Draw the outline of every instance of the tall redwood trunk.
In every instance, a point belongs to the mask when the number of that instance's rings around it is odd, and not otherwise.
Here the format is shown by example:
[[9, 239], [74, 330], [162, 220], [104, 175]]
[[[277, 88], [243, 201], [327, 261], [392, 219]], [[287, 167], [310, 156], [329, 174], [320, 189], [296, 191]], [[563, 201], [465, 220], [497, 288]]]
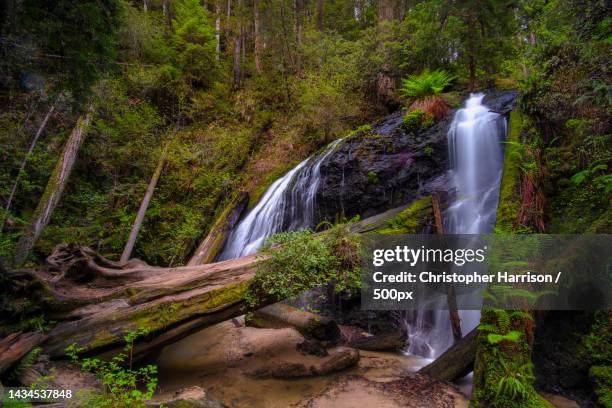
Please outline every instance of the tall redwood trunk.
[[316, 5], [316, 24], [317, 30], [322, 31], [324, 28], [324, 0], [317, 0]]
[[467, 51], [468, 55], [469, 84], [469, 90], [474, 92], [476, 84], [476, 45], [476, 19], [473, 12], [469, 11], [467, 22], [468, 28], [468, 43], [467, 41], [468, 49]]
[[62, 155], [58, 161], [50, 177], [44, 192], [35, 211], [32, 221], [18, 242], [15, 252], [15, 265], [19, 266], [23, 264], [34, 246], [42, 231], [49, 222], [52, 214], [55, 208], [59, 202], [72, 170], [79, 150], [93, 115], [93, 105], [90, 104], [87, 112], [84, 117], [79, 118], [75, 127], [69, 137], [64, 147]]
[[393, 0], [380, 0], [378, 12], [379, 12], [379, 21], [390, 21], [394, 19], [394, 13]]
[[4, 214], [0, 223], [0, 233], [4, 225], [5, 221], [9, 214], [11, 206], [24, 170], [28, 160], [33, 151], [49, 120], [55, 109], [55, 101], [49, 109], [30, 144], [30, 145], [22, 161], [16, 177], [15, 179], [6, 205]]
[[170, 142], [169, 140], [165, 145], [160, 156], [157, 166], [149, 183], [137, 214], [127, 242], [120, 259], [121, 262], [125, 262], [129, 260], [148, 207], [164, 166]]
[[237, 7], [236, 12], [237, 25], [236, 32], [234, 38], [233, 66], [233, 85], [236, 89], [240, 87], [241, 79], [241, 56], [242, 34], [242, 24], [239, 12], [241, 4], [241, 0], [238, 0], [236, 6]]
[[[379, 100], [385, 101], [391, 98], [395, 91], [396, 83], [395, 85], [395, 80], [392, 75], [392, 69], [389, 61], [385, 61], [382, 66], [377, 77], [377, 96]], [[390, 29], [386, 23], [392, 21], [394, 18], [394, 5], [393, 0], [379, 0], [378, 11], [379, 25], [380, 29], [386, 32]], [[384, 44], [380, 43], [379, 47], [383, 52], [385, 48]]]
[[217, 0], [215, 7], [215, 30], [216, 50], [215, 57], [216, 61], [219, 61], [220, 57], [221, 32], [221, 3], [220, 5], [221, 0]]
[[258, 74], [263, 72], [262, 64], [262, 55], [261, 32], [261, 24], [259, 6], [259, 0], [253, 0], [254, 27], [254, 56], [255, 68]]

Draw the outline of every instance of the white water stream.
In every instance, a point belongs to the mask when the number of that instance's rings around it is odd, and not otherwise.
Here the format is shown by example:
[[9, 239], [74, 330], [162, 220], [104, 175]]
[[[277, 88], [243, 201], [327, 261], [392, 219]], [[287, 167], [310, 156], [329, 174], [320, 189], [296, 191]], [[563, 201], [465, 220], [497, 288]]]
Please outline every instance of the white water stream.
[[[445, 232], [449, 234], [477, 234], [493, 232], [498, 204], [500, 182], [503, 168], [503, 152], [502, 143], [505, 139], [507, 129], [506, 118], [492, 111], [482, 103], [485, 94], [471, 94], [464, 107], [456, 112], [448, 133], [449, 156], [455, 191], [455, 195], [444, 215]], [[409, 328], [409, 344], [407, 352], [435, 359], [454, 343], [448, 311], [425, 304], [423, 308], [406, 322]], [[470, 332], [479, 322], [481, 312], [473, 310], [460, 310], [461, 328], [464, 335]]]

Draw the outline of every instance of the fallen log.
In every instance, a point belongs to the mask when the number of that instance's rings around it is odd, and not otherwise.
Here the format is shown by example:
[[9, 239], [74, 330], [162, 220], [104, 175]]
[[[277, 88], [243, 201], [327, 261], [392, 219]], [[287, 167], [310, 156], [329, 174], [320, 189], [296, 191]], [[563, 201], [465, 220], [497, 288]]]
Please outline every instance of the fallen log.
[[[136, 360], [201, 329], [282, 300], [278, 298], [270, 298], [265, 294], [257, 294], [257, 308], [246, 303], [245, 297], [258, 269], [258, 263], [266, 258], [266, 254], [255, 254], [236, 259], [209, 264], [167, 268], [151, 266], [137, 259], [121, 262], [113, 262], [85, 246], [59, 244], [47, 261], [49, 266], [47, 270], [18, 270], [9, 273], [13, 277], [26, 278], [30, 281], [27, 288], [31, 301], [45, 310], [48, 318], [59, 323], [49, 331], [42, 345], [46, 353], [53, 357], [64, 356], [66, 347], [73, 344], [92, 354], [111, 353], [123, 347], [125, 334], [145, 326], [149, 331], [149, 335], [138, 340], [134, 347], [133, 355]], [[378, 216], [376, 221], [382, 223], [383, 217]], [[364, 225], [371, 225], [368, 220], [364, 220]]]
[[25, 333], [21, 332], [12, 333], [0, 340], [0, 375], [2, 373], [14, 365], [31, 350], [42, 342], [45, 337], [43, 333], [38, 331], [36, 332], [29, 332]]
[[292, 327], [298, 330], [303, 336], [323, 341], [330, 341], [335, 342], [340, 339], [340, 330], [337, 324], [333, 319], [305, 311], [300, 310], [294, 307], [281, 303], [277, 303], [265, 307], [254, 312], [248, 316], [246, 322], [248, 326], [263, 328], [277, 328]]
[[474, 369], [478, 332], [477, 327], [452, 346], [439, 357], [430, 364], [422, 368], [418, 373], [428, 375], [435, 378], [447, 381], [454, 381], [470, 373]]

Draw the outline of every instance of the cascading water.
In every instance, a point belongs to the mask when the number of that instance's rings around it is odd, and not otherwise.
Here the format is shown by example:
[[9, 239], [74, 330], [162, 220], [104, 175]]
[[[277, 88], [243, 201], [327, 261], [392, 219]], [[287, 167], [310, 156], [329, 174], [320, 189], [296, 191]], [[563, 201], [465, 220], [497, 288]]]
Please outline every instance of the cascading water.
[[303, 161], [271, 185], [256, 205], [229, 235], [225, 247], [217, 259], [222, 260], [232, 259], [256, 252], [265, 242], [266, 238], [278, 232], [290, 230], [297, 230], [314, 227], [316, 195], [321, 178], [321, 165], [342, 140], [338, 139], [328, 145], [324, 153], [318, 156], [313, 156]]
[[[506, 135], [507, 125], [504, 117], [489, 110], [482, 102], [485, 94], [471, 94], [464, 107], [456, 112], [448, 133], [449, 154], [455, 190], [455, 198], [445, 213], [445, 231], [450, 234], [476, 234], [492, 232], [494, 227], [499, 195], [499, 188], [503, 167], [503, 152], [502, 143]], [[437, 357], [453, 343], [451, 326], [448, 311], [440, 310], [428, 311], [424, 309], [417, 312], [409, 325], [410, 344], [407, 352], [431, 358]], [[462, 333], [466, 334], [478, 324], [480, 315], [479, 311], [460, 311]]]

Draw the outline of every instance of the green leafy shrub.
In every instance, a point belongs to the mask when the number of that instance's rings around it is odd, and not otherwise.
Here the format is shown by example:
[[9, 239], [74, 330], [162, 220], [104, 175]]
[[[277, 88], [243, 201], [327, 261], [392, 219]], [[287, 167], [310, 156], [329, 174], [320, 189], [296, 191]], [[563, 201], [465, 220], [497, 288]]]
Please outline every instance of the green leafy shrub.
[[410, 130], [426, 129], [434, 124], [434, 117], [430, 114], [420, 109], [416, 109], [408, 112], [404, 117], [402, 123], [405, 129]]
[[[151, 399], [157, 386], [157, 367], [152, 365], [136, 368], [132, 368], [132, 358], [134, 341], [139, 337], [148, 334], [149, 330], [144, 327], [126, 334], [124, 340], [126, 344], [122, 352], [109, 361], [105, 361], [95, 358], [87, 358], [81, 359], [78, 355], [85, 350], [73, 344], [66, 348], [66, 354], [73, 363], [80, 365], [83, 371], [95, 374], [102, 382], [105, 388], [105, 393], [85, 396], [87, 400], [87, 406], [94, 408], [144, 408], [147, 401]], [[139, 387], [144, 387], [144, 392]]]
[[245, 299], [250, 306], [256, 306], [261, 298], [266, 297], [275, 300], [289, 299], [294, 298], [303, 292], [318, 286], [333, 284], [337, 292], [349, 292], [359, 287], [360, 283], [361, 244], [358, 236], [350, 232], [348, 223], [343, 223], [334, 226], [317, 236], [310, 230], [295, 232], [286, 232], [274, 235], [268, 239], [267, 243], [263, 250], [270, 257], [261, 263], [253, 283], [246, 294]]

